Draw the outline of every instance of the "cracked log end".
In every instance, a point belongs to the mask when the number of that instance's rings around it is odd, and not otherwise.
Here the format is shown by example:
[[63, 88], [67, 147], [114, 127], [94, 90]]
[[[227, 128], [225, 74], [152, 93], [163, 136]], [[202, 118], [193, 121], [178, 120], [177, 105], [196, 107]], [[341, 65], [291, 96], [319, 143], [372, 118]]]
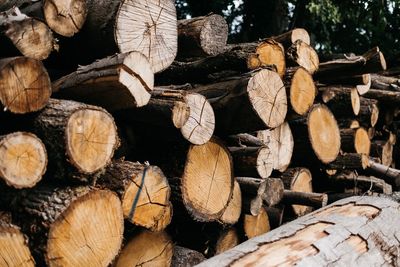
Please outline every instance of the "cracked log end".
[[270, 231], [270, 227], [268, 215], [264, 208], [261, 208], [260, 213], [256, 216], [245, 214], [244, 217], [243, 228], [244, 226], [244, 232], [247, 238], [250, 239], [254, 237], [259, 236], [266, 233]]
[[300, 67], [296, 71], [293, 76], [290, 87], [290, 103], [292, 108], [297, 114], [301, 115], [305, 115], [314, 103], [315, 98], [317, 90], [313, 79], [311, 74], [304, 68]]
[[35, 262], [32, 256], [25, 237], [18, 227], [10, 224], [4, 220], [0, 219], [0, 266], [14, 266], [33, 267], [35, 266]]
[[42, 178], [46, 170], [47, 162], [47, 154], [46, 149], [42, 141], [33, 134], [22, 132], [17, 132], [0, 137], [0, 175], [7, 185], [20, 189], [21, 188], [30, 188], [36, 185]]
[[46, 261], [49, 266], [89, 266], [93, 265], [102, 266], [107, 266], [114, 258], [118, 254], [123, 238], [123, 215], [120, 201], [115, 193], [105, 190], [93, 190], [75, 199], [63, 213], [51, 225], [48, 236], [46, 255]]
[[285, 55], [283, 46], [279, 43], [272, 40], [267, 40], [262, 42], [258, 45], [254, 54], [249, 57], [248, 62], [248, 69], [255, 69], [266, 66], [275, 65], [278, 74], [282, 78], [285, 74], [286, 66]]
[[116, 262], [116, 267], [137, 266], [170, 266], [172, 261], [174, 246], [169, 236], [164, 232], [155, 232], [143, 231], [135, 236], [125, 245], [120, 254]]
[[254, 110], [265, 124], [267, 128], [273, 128], [277, 127], [283, 123], [287, 112], [287, 100], [286, 91], [283, 83], [279, 76], [276, 72], [266, 69], [264, 69], [257, 72], [248, 82], [247, 89], [250, 101]]
[[110, 114], [103, 110], [90, 108], [90, 106], [86, 106], [87, 108], [78, 109], [69, 116], [65, 131], [66, 135], [66, 149], [69, 161], [83, 173], [89, 174], [97, 171], [101, 169], [109, 163], [119, 143], [116, 126], [112, 117]]
[[340, 133], [337, 122], [335, 118], [331, 112], [325, 105], [318, 104], [313, 106], [309, 113], [307, 120], [309, 140], [316, 155], [321, 162], [325, 163], [329, 163], [335, 160], [339, 153], [341, 145]]
[[0, 100], [5, 110], [18, 114], [23, 114], [40, 110], [47, 104], [51, 94], [51, 86], [50, 79], [42, 63], [41, 62], [30, 58], [22, 57], [0, 59], [0, 87], [2, 92], [0, 95]]
[[87, 13], [88, 12], [85, 0], [44, 0], [43, 9], [44, 15], [47, 23], [52, 30], [57, 33], [61, 35], [66, 37], [70, 37], [79, 32], [85, 22]]
[[177, 52], [177, 22], [175, 6], [173, 0], [150, 0], [145, 2], [137, 0], [128, 0], [122, 2], [119, 8], [116, 20], [115, 35], [116, 42], [121, 52], [138, 51], [144, 54], [149, 60], [152, 67], [152, 71], [156, 73], [166, 69], [175, 59]]
[[232, 160], [227, 149], [215, 139], [211, 139], [208, 143], [198, 146], [192, 145], [188, 151], [186, 163], [182, 178], [182, 182], [181, 186], [183, 201], [189, 212], [196, 220], [203, 221], [213, 221], [218, 219], [225, 210], [232, 195], [234, 183]]
[[221, 223], [226, 224], [230, 224], [232, 225], [239, 221], [242, 209], [242, 196], [239, 183], [235, 180], [234, 182], [234, 186], [233, 190], [232, 197], [229, 202], [227, 207], [219, 220]]

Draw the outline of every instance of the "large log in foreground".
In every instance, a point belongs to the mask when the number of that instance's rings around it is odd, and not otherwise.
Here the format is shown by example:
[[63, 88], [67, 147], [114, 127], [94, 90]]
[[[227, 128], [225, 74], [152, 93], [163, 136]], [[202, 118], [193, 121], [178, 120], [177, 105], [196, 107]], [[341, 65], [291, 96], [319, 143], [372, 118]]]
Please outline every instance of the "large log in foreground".
[[397, 223], [400, 218], [399, 203], [389, 197], [352, 197], [335, 203], [289, 223], [262, 236], [250, 240], [222, 254], [203, 262], [199, 266], [269, 266], [298, 265], [302, 266], [361, 265], [397, 265], [399, 261], [397, 253], [400, 242], [396, 237], [400, 231]]

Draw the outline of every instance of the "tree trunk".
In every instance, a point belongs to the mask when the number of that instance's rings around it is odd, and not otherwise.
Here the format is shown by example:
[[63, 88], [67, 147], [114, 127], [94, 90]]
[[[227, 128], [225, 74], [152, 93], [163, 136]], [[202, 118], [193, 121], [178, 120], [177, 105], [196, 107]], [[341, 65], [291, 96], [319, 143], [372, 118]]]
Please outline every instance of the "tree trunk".
[[215, 14], [208, 14], [210, 15], [181, 20], [178, 21], [178, 58], [192, 58], [206, 56], [214, 56], [222, 53], [225, 49], [228, 36], [228, 24], [222, 16]]
[[196, 265], [200, 263], [206, 259], [203, 254], [197, 251], [189, 249], [184, 247], [178, 246], [174, 246], [174, 253], [173, 255], [171, 267], [191, 267]]
[[114, 111], [145, 106], [148, 102], [150, 98], [154, 83], [154, 76], [147, 58], [142, 54], [138, 52], [130, 52], [115, 55], [99, 60], [87, 66], [79, 67], [77, 71], [61, 78], [53, 83], [53, 91], [56, 97], [84, 102], [90, 104], [102, 106], [108, 110]]
[[[0, 39], [2, 44], [2, 50], [0, 53], [2, 57], [11, 56], [18, 54], [38, 60], [43, 60], [47, 58], [53, 50], [57, 47], [56, 42], [51, 31], [46, 24], [34, 18], [29, 17], [21, 13], [18, 8], [13, 8], [3, 13], [0, 13], [0, 25], [1, 33], [9, 40], [5, 41]], [[16, 53], [15, 48], [19, 51]], [[8, 46], [8, 43], [13, 44]]]
[[400, 220], [399, 203], [387, 197], [354, 197], [342, 200], [289, 223], [256, 239], [250, 240], [227, 252], [205, 261], [197, 266], [267, 266], [298, 265], [302, 266], [359, 265], [367, 264], [372, 265], [396, 265], [398, 261], [396, 252], [400, 242], [394, 237], [399, 230], [396, 221]]
[[46, 149], [41, 140], [31, 133], [21, 132], [16, 132], [11, 134], [0, 136], [0, 176], [8, 186], [13, 187], [18, 189], [34, 187], [42, 178], [46, 170], [47, 164], [47, 154]]
[[36, 60], [24, 57], [14, 57], [10, 58], [0, 59], [0, 88], [2, 88], [2, 92], [0, 96], [0, 101], [4, 110], [7, 110], [13, 113], [22, 114], [38, 111], [46, 106], [51, 94], [51, 84], [47, 72], [41, 62]]
[[368, 133], [364, 128], [360, 127], [360, 128], [353, 129], [349, 128], [344, 129], [340, 129], [341, 141], [341, 147], [342, 151], [350, 153], [366, 154], [365, 155], [369, 156], [371, 147], [371, 142]]
[[168, 216], [170, 205], [170, 188], [167, 179], [159, 168], [155, 166], [151, 166], [125, 161], [115, 161], [108, 167], [103, 175], [97, 180], [97, 184], [110, 189], [117, 193], [121, 200], [123, 210], [124, 218], [134, 224], [152, 230], [164, 230], [157, 227], [160, 225], [166, 227], [172, 219]]
[[223, 224], [233, 225], [237, 223], [240, 217], [242, 210], [242, 195], [241, 191], [240, 186], [236, 179], [235, 178], [234, 185], [232, 196], [224, 212], [220, 218], [219, 221]]
[[282, 44], [285, 48], [286, 49], [290, 47], [295, 41], [300, 40], [305, 43], [309, 45], [310, 45], [310, 37], [308, 33], [305, 29], [301, 28], [296, 28], [292, 30], [284, 33], [277, 36], [274, 36], [270, 38], [277, 42], [282, 43]]
[[286, 56], [288, 63], [288, 65], [293, 66], [300, 66], [305, 68], [310, 74], [314, 74], [318, 70], [319, 66], [319, 60], [318, 55], [314, 49], [309, 45], [301, 40], [297, 40], [286, 50]]
[[3, 197], [10, 198], [4, 203], [11, 203], [10, 208], [13, 213], [13, 220], [19, 224], [24, 232], [29, 234], [29, 243], [38, 266], [64, 266], [87, 266], [95, 263], [102, 266], [106, 266], [112, 261], [119, 251], [123, 237], [123, 214], [120, 201], [117, 195], [107, 190], [92, 189], [88, 187], [79, 187], [58, 189], [51, 187], [38, 187], [31, 190], [3, 193]]
[[269, 148], [265, 146], [260, 147], [230, 147], [228, 148], [232, 156], [235, 176], [242, 176], [253, 177], [268, 178], [271, 174], [273, 170], [273, 165], [274, 159], [273, 154]]

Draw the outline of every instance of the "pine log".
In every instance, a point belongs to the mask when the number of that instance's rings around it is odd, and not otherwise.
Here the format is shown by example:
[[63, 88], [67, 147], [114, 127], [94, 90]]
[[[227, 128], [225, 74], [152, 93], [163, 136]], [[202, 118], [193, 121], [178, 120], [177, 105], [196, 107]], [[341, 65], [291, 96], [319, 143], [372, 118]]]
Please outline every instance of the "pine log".
[[282, 43], [282, 44], [286, 49], [290, 47], [295, 41], [300, 40], [309, 45], [310, 45], [310, 37], [308, 33], [305, 29], [301, 28], [296, 28], [292, 30], [281, 34], [277, 36], [270, 37], [270, 39], [272, 39], [277, 42]]
[[266, 233], [270, 231], [270, 227], [268, 215], [264, 208], [261, 208], [261, 210], [259, 214], [255, 216], [251, 215], [245, 214], [243, 220], [243, 227], [245, 236], [249, 239], [259, 236]]
[[257, 131], [257, 137], [271, 150], [273, 157], [273, 168], [282, 172], [286, 170], [290, 164], [293, 152], [294, 142], [292, 132], [288, 123], [286, 122], [273, 129], [269, 130]]
[[241, 191], [240, 186], [236, 179], [235, 178], [234, 185], [232, 196], [224, 212], [220, 218], [219, 221], [223, 224], [233, 225], [237, 223], [240, 217], [242, 209], [242, 195]]
[[[169, 199], [170, 195], [170, 188], [167, 179], [159, 168], [155, 166], [151, 166], [125, 161], [114, 161], [106, 170], [104, 174], [99, 177], [96, 183], [102, 187], [108, 188], [117, 193], [121, 200], [124, 218], [135, 225], [143, 227], [154, 231], [160, 225], [166, 227], [171, 220], [168, 216], [170, 205]], [[167, 223], [163, 223], [164, 219]]]
[[5, 203], [11, 203], [10, 208], [13, 214], [13, 220], [20, 225], [23, 231], [30, 235], [29, 244], [38, 266], [50, 266], [87, 266], [95, 264], [99, 266], [108, 266], [119, 251], [123, 237], [123, 214], [120, 201], [117, 195], [107, 190], [92, 189], [88, 187], [68, 187], [60, 189], [51, 187], [36, 187], [35, 189], [15, 192], [2, 193], [3, 197], [7, 196], [10, 200]]
[[344, 89], [340, 87], [319, 87], [319, 89], [322, 93], [321, 97], [323, 102], [327, 105], [334, 115], [338, 118], [345, 118], [352, 117], [360, 113], [360, 97], [358, 92], [356, 88], [348, 88]]
[[138, 52], [128, 52], [114, 55], [97, 61], [87, 66], [82, 66], [76, 71], [59, 79], [53, 83], [53, 91], [56, 97], [84, 102], [90, 104], [101, 106], [111, 111], [140, 107], [146, 105], [150, 99], [154, 84], [154, 76], [150, 64], [145, 56]]
[[18, 189], [34, 187], [42, 178], [46, 170], [47, 164], [47, 154], [46, 149], [41, 140], [31, 133], [23, 132], [16, 132], [11, 134], [0, 136], [0, 177], [7, 185]]
[[[11, 56], [16, 56], [13, 53], [16, 49], [18, 54], [38, 60], [43, 60], [47, 58], [54, 49], [57, 49], [57, 45], [52, 33], [46, 24], [34, 18], [29, 17], [21, 13], [19, 9], [16, 7], [0, 14], [0, 31], [3, 36], [1, 40], [2, 46], [0, 53], [2, 57]], [[5, 36], [9, 41], [3, 41]], [[9, 45], [10, 42], [13, 45]]]
[[395, 191], [399, 190], [400, 186], [400, 170], [394, 169], [378, 163], [370, 159], [369, 162], [368, 166], [368, 170], [369, 170], [375, 173], [381, 178], [391, 185], [392, 185]]
[[339, 84], [352, 87], [356, 87], [357, 91], [361, 95], [365, 94], [371, 87], [372, 80], [371, 78], [371, 74], [361, 74], [363, 75], [347, 76], [335, 76], [333, 77], [331, 76], [319, 79], [319, 82], [326, 84], [334, 85], [338, 85]]
[[164, 232], [155, 232], [143, 231], [136, 235], [124, 246], [117, 259], [115, 265], [116, 267], [135, 266], [171, 266], [172, 259], [174, 251], [174, 245], [172, 241], [168, 235]]
[[390, 140], [385, 141], [381, 140], [373, 140], [371, 144], [371, 155], [372, 157], [376, 157], [380, 159], [380, 163], [386, 166], [390, 167], [393, 161], [393, 145], [390, 141]]
[[228, 24], [222, 16], [215, 14], [209, 14], [209, 15], [187, 19], [181, 20], [178, 21], [178, 58], [190, 58], [206, 56], [213, 56], [222, 53], [225, 49], [228, 36]]
[[206, 259], [203, 254], [197, 251], [189, 249], [184, 247], [178, 246], [174, 246], [174, 252], [172, 260], [171, 267], [191, 267], [196, 265], [200, 263]]
[[264, 146], [259, 147], [228, 147], [233, 159], [233, 163], [235, 176], [242, 176], [253, 177], [268, 178], [271, 174], [273, 170], [273, 166], [274, 160], [273, 153], [270, 148]]
[[352, 153], [356, 152], [354, 153], [364, 154], [368, 156], [369, 156], [371, 148], [371, 142], [368, 133], [364, 128], [360, 127], [361, 128], [351, 129], [353, 128], [340, 129], [341, 141], [341, 150], [345, 152]]
[[332, 162], [328, 165], [329, 169], [350, 170], [363, 170], [369, 167], [368, 158], [368, 156], [364, 154], [350, 153], [345, 153], [341, 155], [340, 155]]
[[214, 110], [216, 118], [216, 132], [223, 135], [248, 132], [277, 127], [283, 123], [287, 112], [287, 105], [286, 92], [282, 81], [276, 73], [267, 69], [263, 69], [258, 71], [237, 77], [233, 77], [229, 80], [208, 85], [197, 86], [190, 92], [195, 92], [203, 95], [208, 99]]
[[301, 205], [316, 208], [320, 208], [326, 206], [328, 201], [328, 195], [323, 193], [301, 192], [289, 190], [285, 190], [283, 196], [282, 203], [286, 204], [295, 205]]
[[256, 239], [250, 240], [226, 252], [197, 265], [201, 267], [206, 266], [281, 266], [285, 265], [314, 266], [322, 266], [339, 265], [343, 266], [354, 265], [396, 265], [398, 261], [396, 252], [400, 243], [395, 237], [399, 231], [397, 222], [400, 218], [399, 208], [400, 204], [392, 199], [385, 197], [352, 197], [335, 203], [310, 214], [302, 217]]
[[285, 76], [284, 81], [291, 110], [292, 111], [299, 115], [305, 115], [309, 110], [313, 104], [317, 93], [316, 85], [314, 83], [312, 76], [305, 68], [301, 67], [295, 68], [287, 68]]
[[318, 70], [319, 66], [319, 60], [318, 55], [314, 49], [310, 45], [306, 43], [301, 40], [297, 40], [286, 50], [286, 56], [289, 66], [300, 66], [305, 68], [309, 73], [314, 74]]
[[359, 175], [354, 171], [347, 171], [329, 177], [330, 180], [334, 181], [335, 184], [339, 183], [343, 184], [347, 187], [353, 188], [355, 187], [363, 189], [366, 191], [374, 190], [374, 191], [378, 190], [384, 194], [388, 194], [388, 195], [392, 194], [392, 186], [381, 179], [371, 176], [365, 176]]
[[0, 87], [2, 92], [0, 96], [1, 107], [5, 110], [18, 114], [23, 114], [40, 110], [47, 104], [51, 94], [51, 85], [49, 77], [43, 65], [40, 61], [24, 57], [14, 57], [10, 58], [0, 59]]

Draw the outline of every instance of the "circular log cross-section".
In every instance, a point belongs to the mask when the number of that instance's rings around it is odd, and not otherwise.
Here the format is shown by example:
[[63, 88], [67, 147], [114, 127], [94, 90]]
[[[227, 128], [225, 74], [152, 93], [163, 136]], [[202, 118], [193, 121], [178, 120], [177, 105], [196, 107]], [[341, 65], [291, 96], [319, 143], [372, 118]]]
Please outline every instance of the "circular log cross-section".
[[311, 74], [304, 68], [300, 67], [295, 72], [292, 77], [290, 87], [289, 96], [291, 107], [297, 114], [301, 115], [305, 115], [311, 107], [313, 105], [317, 91]]
[[285, 48], [287, 48], [291, 46], [295, 41], [300, 40], [309, 45], [310, 45], [310, 38], [309, 34], [305, 29], [301, 28], [296, 28], [294, 29], [277, 36], [275, 36], [270, 39], [272, 39], [283, 44]]
[[138, 0], [125, 0], [120, 4], [117, 16], [115, 30], [115, 39], [120, 52], [138, 51], [144, 54], [149, 60], [154, 73], [160, 72], [169, 66], [175, 59], [177, 52], [177, 45], [178, 39], [176, 11], [174, 1], [170, 0], [150, 0], [145, 2]]
[[256, 216], [245, 214], [244, 217], [243, 228], [244, 226], [244, 232], [247, 238], [250, 239], [255, 237], [266, 233], [270, 231], [270, 225], [268, 215], [265, 209], [263, 208], [262, 207], [260, 213]]
[[0, 87], [1, 89], [0, 100], [5, 110], [18, 114], [23, 114], [40, 110], [46, 105], [52, 93], [50, 79], [43, 65], [40, 61], [24, 57], [0, 59]]
[[330, 111], [325, 105], [318, 104], [313, 107], [309, 113], [307, 121], [309, 139], [311, 143], [313, 149], [318, 159], [324, 163], [329, 163], [335, 160], [339, 153], [341, 144], [340, 133], [336, 119]]
[[340, 130], [341, 138], [341, 149], [345, 152], [355, 152], [361, 154], [369, 155], [370, 154], [371, 142], [369, 136], [368, 131], [366, 130], [362, 127], [354, 129], [349, 128], [343, 129]]
[[42, 178], [46, 170], [47, 162], [47, 153], [44, 144], [33, 134], [22, 132], [18, 132], [4, 136], [0, 136], [0, 176], [6, 183], [6, 184], [15, 188], [29, 188], [35, 186]]
[[173, 244], [169, 236], [164, 232], [154, 232], [143, 231], [137, 235], [132, 238], [124, 247], [121, 252], [117, 260], [115, 265], [116, 267], [137, 266], [149, 267], [154, 266], [170, 266], [172, 261], [173, 253]]
[[257, 47], [255, 53], [251, 55], [248, 59], [248, 69], [256, 69], [265, 66], [275, 65], [278, 73], [281, 78], [285, 75], [286, 64], [284, 50], [283, 46], [279, 43], [272, 40], [267, 40], [260, 43]]
[[231, 200], [229, 202], [227, 207], [219, 220], [221, 223], [226, 224], [235, 224], [239, 219], [241, 214], [242, 208], [242, 196], [240, 186], [239, 184], [235, 179], [234, 186]]
[[183, 201], [189, 212], [194, 218], [203, 221], [210, 221], [218, 219], [225, 210], [232, 195], [234, 184], [232, 161], [228, 150], [222, 146], [215, 140], [212, 140], [205, 144], [200, 146], [192, 145], [188, 150], [185, 168], [182, 177], [182, 182], [181, 186]]
[[287, 49], [287, 56], [290, 62], [291, 63], [305, 68], [309, 73], [313, 74], [318, 70], [319, 66], [319, 59], [318, 55], [314, 49], [309, 45], [301, 40], [298, 40], [294, 42], [292, 46]]
[[70, 37], [79, 32], [85, 22], [86, 18], [87, 12], [86, 0], [44, 0], [43, 6], [43, 10], [46, 21], [50, 28], [55, 32], [61, 35], [66, 37]]

